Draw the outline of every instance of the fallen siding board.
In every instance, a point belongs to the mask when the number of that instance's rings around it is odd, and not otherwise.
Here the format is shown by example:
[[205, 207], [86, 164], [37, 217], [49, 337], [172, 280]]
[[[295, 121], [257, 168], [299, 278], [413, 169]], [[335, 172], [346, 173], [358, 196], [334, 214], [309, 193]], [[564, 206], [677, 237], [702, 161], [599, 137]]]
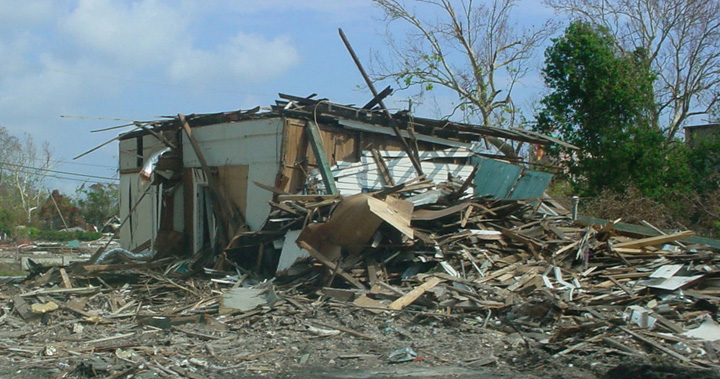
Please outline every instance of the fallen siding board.
[[[377, 166], [371, 155], [364, 154], [359, 162], [340, 162], [331, 169], [335, 180], [335, 185], [342, 194], [346, 195], [360, 193], [364, 190], [381, 190], [384, 186]], [[472, 174], [473, 167], [469, 165], [446, 163], [438, 163], [426, 161], [421, 163], [422, 169], [430, 179], [439, 182], [447, 180], [448, 175], [455, 177], [466, 178]], [[400, 157], [402, 158], [386, 159], [389, 173], [395, 183], [403, 183], [416, 178], [415, 170], [408, 157]]]

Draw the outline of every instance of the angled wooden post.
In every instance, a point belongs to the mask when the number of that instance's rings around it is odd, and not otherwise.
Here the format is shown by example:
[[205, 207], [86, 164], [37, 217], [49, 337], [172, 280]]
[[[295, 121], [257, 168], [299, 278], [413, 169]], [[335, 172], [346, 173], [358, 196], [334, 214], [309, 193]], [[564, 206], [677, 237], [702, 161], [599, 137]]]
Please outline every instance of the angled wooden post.
[[318, 126], [312, 121], [308, 121], [306, 124], [306, 130], [308, 135], [308, 139], [317, 160], [318, 164], [327, 193], [333, 195], [337, 195], [338, 191], [336, 187], [334, 178], [332, 174], [325, 150], [323, 145]]

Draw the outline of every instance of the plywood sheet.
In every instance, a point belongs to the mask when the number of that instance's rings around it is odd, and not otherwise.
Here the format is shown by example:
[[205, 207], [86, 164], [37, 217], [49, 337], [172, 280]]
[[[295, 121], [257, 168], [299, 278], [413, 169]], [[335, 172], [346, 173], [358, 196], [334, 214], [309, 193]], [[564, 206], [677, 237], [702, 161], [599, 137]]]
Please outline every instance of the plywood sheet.
[[236, 165], [234, 166], [230, 166], [218, 167], [218, 179], [219, 183], [223, 188], [226, 198], [229, 203], [228, 206], [236, 208], [239, 211], [243, 218], [245, 218], [247, 213], [247, 197], [248, 185], [249, 165]]

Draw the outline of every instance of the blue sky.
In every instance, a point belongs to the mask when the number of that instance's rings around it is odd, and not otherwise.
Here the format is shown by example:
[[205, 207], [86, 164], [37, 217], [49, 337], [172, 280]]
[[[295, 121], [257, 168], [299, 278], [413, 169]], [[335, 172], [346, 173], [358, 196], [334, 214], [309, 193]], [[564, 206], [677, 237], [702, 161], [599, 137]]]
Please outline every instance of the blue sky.
[[[358, 87], [363, 82], [336, 31], [342, 27], [363, 63], [369, 67], [372, 49], [382, 51], [384, 25], [381, 12], [368, 0], [266, 0], [262, 1], [222, 0], [139, 0], [133, 1], [101, 0], [32, 0], [14, 1], [2, 0], [0, 4], [0, 124], [17, 136], [27, 131], [37, 141], [50, 141], [56, 165], [53, 169], [116, 178], [117, 147], [114, 143], [76, 161], [72, 158], [116, 136], [118, 131], [95, 133], [89, 131], [123, 124], [119, 121], [60, 117], [61, 115], [146, 120], [179, 113], [200, 113], [245, 109], [273, 104], [279, 92], [301, 95], [314, 93], [339, 103], [364, 104], [370, 97], [368, 91]], [[537, 1], [523, 0], [515, 11], [522, 25], [540, 24], [553, 13]], [[536, 69], [515, 91], [515, 97], [527, 103], [540, 95], [542, 84]], [[419, 116], [438, 117], [454, 99], [447, 93], [436, 91], [438, 107], [427, 104], [415, 110]], [[47, 185], [70, 193], [82, 182], [50, 179]], [[387, 106], [401, 108], [409, 94], [400, 92], [386, 101]], [[380, 88], [392, 83], [376, 84]]]

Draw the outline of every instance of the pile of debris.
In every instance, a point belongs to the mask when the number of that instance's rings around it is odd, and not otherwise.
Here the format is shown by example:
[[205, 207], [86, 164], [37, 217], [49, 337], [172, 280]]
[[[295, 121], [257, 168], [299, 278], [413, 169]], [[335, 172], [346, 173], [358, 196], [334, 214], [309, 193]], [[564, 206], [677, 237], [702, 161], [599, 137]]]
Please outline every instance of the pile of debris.
[[[666, 354], [689, 365], [712, 366], [718, 364], [716, 341], [720, 341], [720, 327], [717, 323], [720, 288], [720, 259], [717, 254], [718, 241], [695, 237], [692, 230], [668, 234], [649, 228], [635, 228], [635, 233], [622, 232], [617, 229], [634, 229], [616, 220], [598, 224], [572, 220], [550, 202], [480, 199], [460, 200], [468, 183], [455, 187], [448, 183], [444, 187], [402, 200], [395, 196], [409, 190], [404, 186], [373, 195], [361, 194], [341, 199], [325, 222], [307, 222], [296, 241], [302, 250], [284, 247], [280, 263], [308, 255], [324, 267], [325, 276], [315, 276], [314, 288], [325, 287], [317, 294], [348, 302], [374, 312], [393, 312], [409, 308], [434, 313], [469, 315], [478, 312], [485, 328], [494, 319], [557, 354], [595, 350], [598, 344], [608, 346], [622, 354], [644, 356], [650, 351]], [[334, 201], [326, 198], [313, 200], [294, 198], [278, 204], [277, 218], [286, 220], [284, 226], [298, 224], [292, 215], [309, 215]], [[308, 285], [307, 273], [291, 283], [303, 287]], [[336, 289], [338, 281], [350, 289]], [[638, 232], [652, 235], [638, 239]]]
[[[560, 204], [542, 196], [552, 176], [512, 157], [525, 143], [540, 147], [567, 143], [523, 129], [505, 129], [413, 117], [407, 111], [390, 114], [381, 102], [391, 89], [387, 88], [361, 108], [308, 97], [284, 95], [265, 113], [258, 107], [251, 110], [172, 117], [161, 121], [132, 123], [138, 129], [119, 136], [121, 217], [117, 229], [123, 249], [99, 248], [87, 262], [48, 269], [37, 268], [23, 283], [3, 286], [4, 312], [0, 320], [11, 329], [0, 333], [0, 355], [16, 364], [53, 366], [58, 376], [92, 374], [119, 377], [149, 372], [165, 377], [223, 375], [238, 370], [278, 372], [357, 359], [391, 362], [420, 361], [429, 366], [472, 365], [517, 366], [516, 357], [499, 351], [540, 351], [556, 359], [591, 356], [595, 359], [668, 357], [694, 368], [718, 368], [720, 329], [717, 322], [720, 293], [720, 242], [694, 236], [692, 231], [666, 233], [649, 225], [641, 227], [614, 221], [572, 217]], [[466, 344], [446, 335], [464, 333]], [[267, 335], [250, 340], [250, 329]], [[451, 355], [460, 351], [474, 355], [460, 359]], [[310, 357], [307, 348], [327, 355]]]
[[[463, 320], [481, 332], [516, 336], [514, 346], [540, 349], [555, 357], [582, 356], [602, 351], [604, 355], [643, 359], [655, 356], [669, 357], [688, 367], [717, 369], [720, 364], [720, 327], [717, 322], [720, 293], [720, 261], [717, 241], [695, 237], [692, 231], [671, 233], [609, 221], [574, 219], [556, 202], [466, 197], [467, 182], [447, 182], [436, 186], [420, 178], [376, 193], [347, 196], [278, 194], [264, 231], [239, 233], [212, 269], [198, 262], [204, 255], [181, 261], [169, 257], [137, 263], [133, 255], [119, 255], [117, 261], [50, 268], [14, 286], [6, 284], [3, 290], [5, 331], [0, 334], [0, 354], [13, 361], [44, 365], [66, 361], [60, 373], [67, 374], [88, 370], [117, 378], [147, 370], [162, 376], [199, 377], [198, 370], [251, 369], [252, 363], [273, 355], [289, 354], [276, 344], [247, 347], [233, 331], [240, 333], [247, 325], [292, 316], [291, 324], [318, 338], [347, 338], [380, 342], [384, 339], [380, 320], [399, 319], [410, 325], [429, 320]], [[363, 354], [390, 362], [416, 361], [419, 353], [411, 347]], [[201, 345], [185, 344], [185, 350], [167, 345], [160, 354], [153, 339], [159, 335], [204, 340]], [[282, 253], [269, 265], [261, 252], [248, 263], [244, 247], [274, 244]], [[348, 320], [311, 318], [321, 310], [342, 308], [356, 314]], [[503, 364], [496, 355], [471, 360], [479, 365]], [[63, 337], [51, 342], [40, 330], [55, 330]], [[297, 353], [293, 363], [304, 365], [309, 357]], [[90, 338], [88, 330], [103, 331], [104, 337]], [[436, 364], [447, 365], [448, 360], [427, 351], [437, 357]], [[378, 323], [353, 323], [361, 317]], [[277, 268], [275, 272], [262, 271], [267, 267]], [[32, 341], [35, 334], [45, 339]], [[273, 372], [278, 367], [262, 366]]]

